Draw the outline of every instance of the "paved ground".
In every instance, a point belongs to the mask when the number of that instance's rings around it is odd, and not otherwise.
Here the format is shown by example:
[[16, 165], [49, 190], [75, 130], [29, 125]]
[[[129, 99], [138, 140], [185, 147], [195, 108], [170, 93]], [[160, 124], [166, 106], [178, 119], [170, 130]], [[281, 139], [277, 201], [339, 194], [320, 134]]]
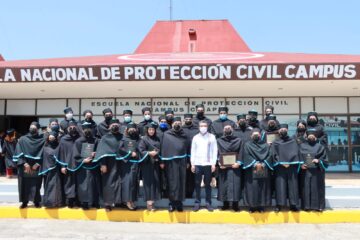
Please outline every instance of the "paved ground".
[[287, 239], [295, 240], [314, 239], [320, 240], [322, 239], [333, 240], [338, 239], [345, 240], [359, 239], [359, 234], [360, 224], [324, 224], [320, 225], [314, 224], [245, 225], [236, 225], [228, 224], [224, 225], [218, 224], [161, 224], [139, 223], [100, 222], [88, 221], [71, 221], [49, 220], [0, 220], [0, 239], [65, 239], [69, 240], [76, 239], [112, 239], [116, 240], [129, 239], [140, 240], [154, 239], [158, 240], [181, 239], [193, 240], [194, 239], [219, 240], [244, 239], [278, 240]]

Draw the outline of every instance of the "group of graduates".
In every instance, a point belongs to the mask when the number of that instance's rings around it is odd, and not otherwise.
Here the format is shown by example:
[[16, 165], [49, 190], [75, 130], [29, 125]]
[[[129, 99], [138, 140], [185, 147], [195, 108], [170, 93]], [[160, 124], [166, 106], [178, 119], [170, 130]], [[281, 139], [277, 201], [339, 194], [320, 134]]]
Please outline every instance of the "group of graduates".
[[[187, 198], [192, 198], [195, 186], [195, 171], [190, 161], [192, 140], [196, 135], [212, 134], [216, 139], [218, 154], [212, 177], [217, 179], [218, 200], [223, 202], [222, 209], [238, 210], [241, 198], [249, 211], [264, 211], [271, 208], [273, 195], [276, 202], [275, 210], [279, 211], [289, 206], [293, 212], [300, 209], [322, 211], [325, 207], [325, 169], [327, 165], [326, 151], [327, 139], [323, 126], [318, 123], [317, 112], [309, 112], [306, 120], [298, 120], [296, 135], [288, 136], [288, 126], [277, 121], [271, 105], [265, 108], [266, 117], [259, 122], [257, 112], [253, 110], [237, 116], [237, 122], [228, 119], [228, 107], [219, 107], [219, 118], [213, 122], [205, 116], [203, 104], [198, 104], [196, 108], [196, 115], [184, 114], [184, 121], [171, 110], [167, 110], [156, 123], [152, 118], [151, 108], [146, 107], [141, 110], [145, 119], [137, 124], [133, 122], [131, 110], [124, 110], [122, 123], [114, 117], [112, 110], [108, 108], [103, 110], [104, 120], [97, 125], [93, 120], [92, 110], [83, 111], [84, 120], [77, 122], [73, 117], [73, 110], [68, 106], [64, 111], [65, 117], [60, 123], [54, 118], [50, 119], [47, 131], [42, 134], [38, 122], [31, 123], [28, 133], [20, 138], [13, 153], [13, 160], [18, 168], [20, 208], [26, 208], [31, 200], [36, 208], [42, 206], [49, 208], [80, 206], [84, 209], [104, 207], [106, 211], [122, 207], [131, 210], [137, 210], [136, 204], [141, 179], [148, 210], [153, 211], [155, 202], [163, 198], [169, 198], [169, 211], [183, 211], [183, 201]], [[222, 165], [220, 159], [228, 153], [236, 153], [236, 161], [230, 166]], [[44, 182], [44, 195], [42, 200], [39, 192]], [[211, 200], [207, 199], [208, 210], [212, 211]], [[207, 129], [199, 130], [201, 124], [206, 124]]]

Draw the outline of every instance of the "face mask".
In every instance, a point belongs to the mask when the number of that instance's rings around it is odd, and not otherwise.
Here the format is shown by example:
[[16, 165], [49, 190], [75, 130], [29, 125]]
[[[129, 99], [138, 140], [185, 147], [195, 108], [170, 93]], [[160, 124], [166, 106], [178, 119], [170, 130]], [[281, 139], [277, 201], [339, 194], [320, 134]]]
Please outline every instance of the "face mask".
[[165, 123], [161, 122], [159, 125], [160, 129], [164, 129], [163, 130], [168, 128], [168, 127], [167, 123]]
[[232, 130], [228, 129], [227, 128], [224, 132], [224, 135], [227, 136], [231, 136], [232, 134]]
[[105, 116], [105, 120], [106, 122], [110, 122], [110, 120], [114, 117], [110, 116]]
[[73, 113], [68, 113], [65, 115], [67, 120], [71, 120], [73, 117]]
[[52, 139], [54, 140], [49, 140], [49, 144], [52, 146], [56, 146], [58, 143], [57, 139]]
[[173, 117], [171, 116], [166, 116], [166, 121], [168, 122], [172, 122], [173, 121]]
[[304, 133], [305, 132], [305, 128], [297, 128], [297, 131], [300, 133]]
[[275, 129], [277, 127], [274, 125], [269, 125], [269, 127], [268, 125], [269, 129]]
[[133, 138], [138, 136], [138, 135], [137, 131], [133, 130], [129, 131], [128, 130], [128, 134], [130, 137], [134, 137]]
[[58, 132], [60, 128], [59, 125], [54, 125], [56, 126], [52, 126], [51, 129], [52, 131], [57, 132]]
[[192, 121], [185, 121], [185, 125], [189, 126], [192, 125]]
[[197, 117], [199, 118], [203, 118], [204, 116], [204, 112], [197, 112]]
[[257, 119], [256, 117], [251, 117], [249, 120], [249, 122], [254, 123], [258, 120]]
[[317, 141], [313, 138], [308, 138], [308, 142], [311, 144], [315, 144], [316, 142]]
[[92, 117], [89, 117], [84, 120], [87, 122], [91, 122], [92, 121]]
[[200, 127], [199, 130], [201, 134], [203, 134], [207, 133], [207, 129], [208, 131], [207, 127]]
[[313, 119], [309, 119], [308, 121], [309, 125], [315, 125], [317, 122], [317, 120]]
[[280, 133], [279, 131], [279, 135], [282, 139], [283, 138], [287, 137], [287, 132], [285, 131], [281, 131]]
[[72, 136], [76, 136], [77, 134], [77, 130], [75, 128], [71, 128], [69, 131], [69, 134]]
[[151, 115], [144, 115], [144, 119], [147, 121], [149, 121], [151, 119]]
[[258, 135], [254, 135], [252, 139], [253, 139], [254, 142], [259, 142], [260, 138], [260, 136]]
[[92, 136], [92, 130], [91, 129], [88, 129], [84, 130], [84, 135], [87, 139], [88, 138]]
[[110, 128], [112, 129], [110, 129], [112, 133], [116, 133], [119, 132], [119, 126], [117, 125], [115, 125]]
[[36, 128], [30, 128], [29, 130], [30, 134], [34, 136], [35, 135], [37, 135], [38, 131]]
[[221, 118], [219, 119], [223, 121], [227, 120], [227, 114], [220, 114], [219, 118]]
[[245, 121], [241, 121], [240, 123], [239, 121], [239, 126], [241, 127], [245, 127], [246, 126], [246, 122]]
[[127, 123], [131, 122], [132, 118], [133, 117], [127, 116], [125, 116], [124, 119], [125, 122]]
[[181, 127], [180, 125], [176, 124], [175, 126], [174, 124], [174, 129], [176, 132], [180, 131]]
[[265, 113], [266, 117], [269, 117], [271, 114], [272, 113]]

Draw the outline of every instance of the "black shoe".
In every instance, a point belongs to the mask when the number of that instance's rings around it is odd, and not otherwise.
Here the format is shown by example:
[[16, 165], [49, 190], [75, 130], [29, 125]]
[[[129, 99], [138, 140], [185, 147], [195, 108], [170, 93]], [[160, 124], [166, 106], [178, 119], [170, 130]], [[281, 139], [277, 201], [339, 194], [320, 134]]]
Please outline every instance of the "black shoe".
[[171, 204], [169, 204], [168, 209], [169, 212], [174, 212], [175, 210], [174, 206]]
[[82, 209], [85, 210], [89, 210], [90, 209], [88, 203], [83, 203], [81, 206]]
[[98, 204], [93, 204], [92, 207], [98, 209], [100, 209], [100, 205]]
[[282, 210], [280, 206], [276, 206], [274, 209], [275, 212], [280, 212]]
[[198, 203], [196, 203], [193, 208], [193, 211], [196, 212], [200, 210], [200, 204]]
[[223, 207], [222, 205], [221, 210], [228, 210], [230, 207], [229, 202], [225, 201], [224, 203], [223, 201]]
[[68, 199], [67, 203], [68, 201], [67, 206], [69, 208], [74, 208], [75, 204], [75, 203], [74, 199]]
[[295, 205], [291, 205], [290, 207], [290, 211], [297, 212], [299, 212], [299, 210]]
[[233, 202], [232, 207], [233, 211], [238, 212], [239, 211], [239, 207], [238, 202]]
[[208, 203], [207, 202], [206, 207], [209, 212], [213, 212], [214, 210], [214, 209], [210, 203]]
[[19, 208], [22, 209], [27, 208], [28, 207], [28, 203], [22, 203]]
[[108, 212], [112, 211], [112, 207], [110, 206], [105, 206], [105, 211]]
[[256, 212], [256, 208], [249, 208], [249, 212], [252, 213]]
[[181, 203], [179, 203], [177, 207], [177, 211], [179, 212], [183, 212], [183, 204]]
[[257, 209], [260, 213], [262, 213], [266, 210], [262, 207], [261, 207]]
[[41, 204], [39, 202], [35, 202], [34, 204], [35, 208], [41, 208]]

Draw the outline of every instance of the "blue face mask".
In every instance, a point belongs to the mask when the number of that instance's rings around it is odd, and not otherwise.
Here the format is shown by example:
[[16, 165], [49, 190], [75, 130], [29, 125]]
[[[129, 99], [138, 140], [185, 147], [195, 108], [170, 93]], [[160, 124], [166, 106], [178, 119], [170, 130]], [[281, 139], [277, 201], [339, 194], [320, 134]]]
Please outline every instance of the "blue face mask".
[[167, 129], [168, 128], [168, 124], [166, 123], [160, 123], [159, 125], [160, 129]]
[[227, 114], [220, 114], [219, 118], [221, 118], [219, 119], [223, 121], [227, 120]]
[[129, 116], [125, 116], [124, 119], [125, 122], [127, 123], [131, 122], [132, 118]]

